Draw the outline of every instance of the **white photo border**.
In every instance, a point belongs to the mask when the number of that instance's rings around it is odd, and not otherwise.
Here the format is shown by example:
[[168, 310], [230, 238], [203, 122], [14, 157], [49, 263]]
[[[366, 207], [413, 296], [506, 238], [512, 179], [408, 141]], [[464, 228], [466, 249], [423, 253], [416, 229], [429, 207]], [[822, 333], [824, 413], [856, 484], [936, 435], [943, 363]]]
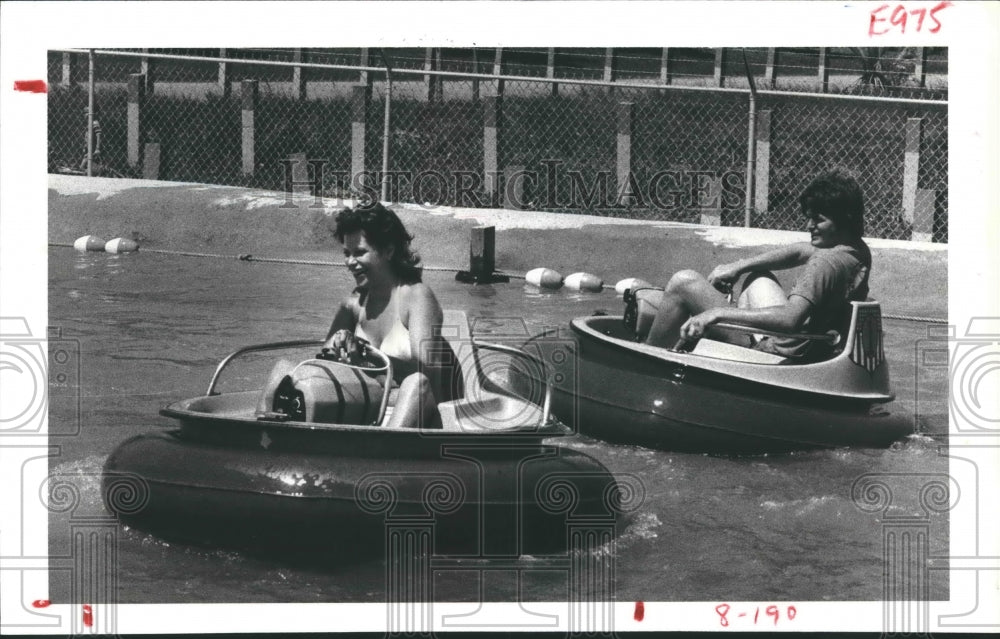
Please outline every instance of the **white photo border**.
[[[308, 46], [322, 47], [393, 46], [673, 46], [945, 46], [949, 48], [949, 244], [957, 249], [949, 254], [949, 322], [963, 332], [972, 318], [1000, 317], [998, 168], [998, 8], [990, 3], [956, 3], [939, 12], [940, 30], [869, 36], [870, 16], [883, 2], [453, 2], [44, 2], [3, 2], [0, 30], [0, 316], [22, 318], [36, 334], [47, 326], [46, 95], [13, 90], [15, 81], [47, 78], [46, 51], [61, 48]], [[976, 468], [961, 477], [963, 493], [978, 495], [978, 507], [951, 518], [950, 544], [952, 561], [951, 602], [930, 602], [930, 632], [991, 630], [975, 621], [999, 619], [1000, 541], [997, 522], [1000, 440], [952, 434], [950, 451]], [[386, 631], [384, 604], [122, 604], [117, 608], [117, 633]], [[43, 483], [46, 463], [30, 463], [49, 454], [46, 435], [36, 437], [0, 438], [0, 502], [4, 520], [0, 543], [0, 585], [5, 595], [23, 591], [47, 593], [47, 511], [34, 499], [25, 500], [18, 487]], [[719, 629], [713, 603], [645, 602], [645, 621], [634, 621], [632, 601], [615, 603], [616, 631]], [[880, 631], [883, 624], [882, 602], [801, 602], [795, 631]], [[61, 604], [30, 612], [27, 602], [1, 596], [2, 620], [35, 613], [41, 625], [11, 628], [16, 633], [68, 634], [79, 607]], [[537, 612], [565, 613], [565, 604], [531, 604]], [[939, 2], [905, 2], [905, 8], [931, 8]], [[997, 407], [996, 387], [981, 399]], [[506, 604], [488, 604], [501, 619]], [[449, 613], [449, 604], [435, 604], [435, 613]]]

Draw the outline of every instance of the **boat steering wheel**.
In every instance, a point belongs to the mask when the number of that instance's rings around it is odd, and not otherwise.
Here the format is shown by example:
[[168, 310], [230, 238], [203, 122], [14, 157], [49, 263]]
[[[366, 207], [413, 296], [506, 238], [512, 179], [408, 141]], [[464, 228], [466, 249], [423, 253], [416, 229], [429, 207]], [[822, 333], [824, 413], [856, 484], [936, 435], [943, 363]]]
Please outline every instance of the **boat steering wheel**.
[[330, 362], [348, 368], [354, 369], [371, 376], [385, 374], [385, 381], [378, 413], [374, 423], [376, 425], [382, 424], [386, 413], [390, 396], [390, 388], [393, 378], [393, 369], [391, 360], [385, 353], [371, 345], [367, 340], [356, 338], [361, 346], [359, 356], [353, 361], [344, 361], [329, 348], [322, 348], [315, 358], [321, 360]]
[[359, 352], [353, 357], [346, 361], [331, 349], [326, 347], [322, 348], [315, 358], [326, 361], [334, 362], [347, 367], [366, 371], [391, 369], [391, 363], [387, 355], [370, 344], [367, 340], [355, 337], [360, 347]]

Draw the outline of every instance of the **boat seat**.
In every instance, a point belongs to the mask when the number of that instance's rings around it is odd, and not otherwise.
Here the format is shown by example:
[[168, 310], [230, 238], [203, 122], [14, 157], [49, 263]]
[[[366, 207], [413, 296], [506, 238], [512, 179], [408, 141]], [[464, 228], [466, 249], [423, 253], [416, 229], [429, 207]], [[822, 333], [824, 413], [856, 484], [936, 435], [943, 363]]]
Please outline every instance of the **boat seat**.
[[[494, 431], [507, 430], [518, 425], [541, 420], [541, 409], [516, 398], [485, 389], [481, 382], [477, 350], [473, 345], [469, 321], [465, 312], [456, 310], [444, 310], [441, 334], [451, 347], [456, 357], [464, 387], [463, 397], [437, 404], [445, 431]], [[536, 411], [537, 415], [527, 414]]]

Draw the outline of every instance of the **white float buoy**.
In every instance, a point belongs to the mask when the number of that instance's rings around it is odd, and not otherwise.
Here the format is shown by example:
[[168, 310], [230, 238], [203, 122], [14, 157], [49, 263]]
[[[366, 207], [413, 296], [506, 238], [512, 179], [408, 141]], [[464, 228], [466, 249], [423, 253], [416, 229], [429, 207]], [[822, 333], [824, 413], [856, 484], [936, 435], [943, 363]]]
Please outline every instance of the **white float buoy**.
[[557, 289], [563, 285], [563, 278], [561, 274], [553, 270], [546, 268], [536, 268], [526, 272], [525, 279], [528, 283], [541, 288]]
[[599, 292], [603, 290], [603, 280], [593, 274], [582, 272], [577, 272], [565, 277], [564, 284], [568, 289], [589, 292]]
[[119, 237], [108, 241], [104, 246], [105, 251], [112, 254], [132, 252], [137, 250], [139, 248], [137, 243], [133, 240]]
[[73, 247], [79, 251], [103, 251], [105, 248], [105, 241], [97, 236], [90, 235], [86, 235], [75, 240]]
[[615, 286], [615, 290], [618, 295], [624, 295], [625, 290], [650, 287], [653, 286], [648, 282], [639, 278], [626, 278], [619, 281]]

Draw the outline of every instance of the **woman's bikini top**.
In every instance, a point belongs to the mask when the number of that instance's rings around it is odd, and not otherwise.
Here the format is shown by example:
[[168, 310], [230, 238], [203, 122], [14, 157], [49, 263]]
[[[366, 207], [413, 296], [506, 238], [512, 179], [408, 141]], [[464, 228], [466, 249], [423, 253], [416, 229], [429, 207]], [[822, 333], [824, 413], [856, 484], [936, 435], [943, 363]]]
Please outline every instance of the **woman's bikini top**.
[[409, 331], [397, 316], [392, 326], [389, 331], [383, 338], [381, 344], [375, 345], [373, 340], [369, 337], [360, 324], [356, 328], [355, 335], [371, 342], [380, 350], [391, 358], [403, 361], [409, 361], [413, 359], [412, 354]]
[[[398, 310], [398, 299], [394, 299], [392, 303], [395, 307], [395, 320], [390, 329], [383, 337], [382, 341], [378, 344], [370, 337], [359, 323], [356, 328], [355, 335], [370, 342], [377, 348], [392, 359], [411, 364], [414, 360], [411, 348], [409, 331], [400, 320]], [[363, 293], [360, 303], [363, 307], [365, 301]]]

